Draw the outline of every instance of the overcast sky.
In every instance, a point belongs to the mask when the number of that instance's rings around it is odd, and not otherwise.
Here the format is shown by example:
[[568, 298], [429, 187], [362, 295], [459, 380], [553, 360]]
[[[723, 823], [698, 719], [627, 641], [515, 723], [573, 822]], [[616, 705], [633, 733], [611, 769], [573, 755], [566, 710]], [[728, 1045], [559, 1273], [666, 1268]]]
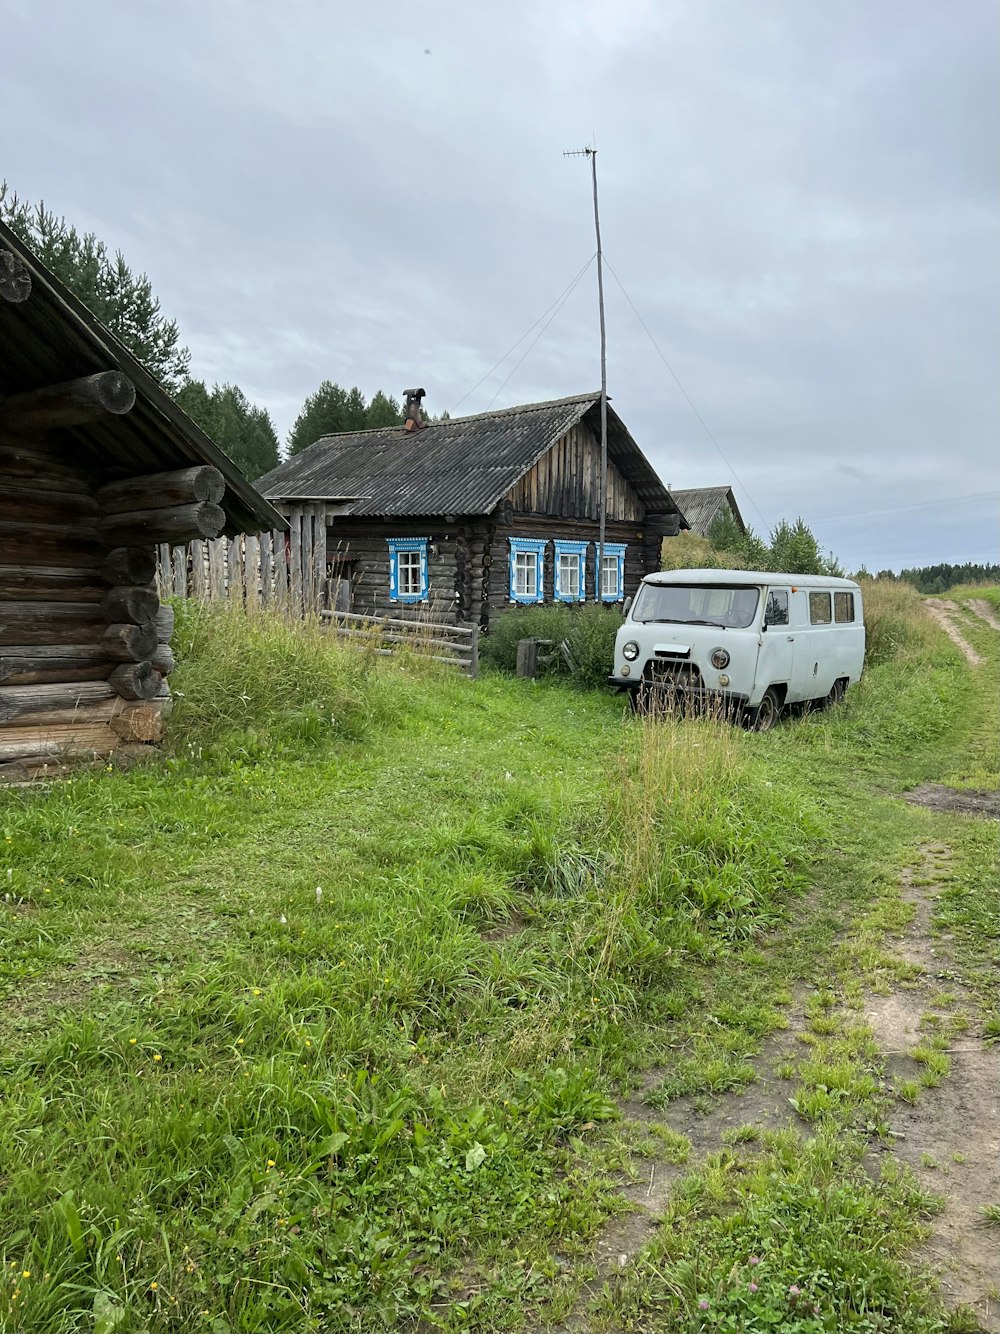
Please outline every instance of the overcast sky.
[[[799, 513], [850, 568], [998, 559], [998, 353], [1000, 349], [996, 0], [507, 0], [502, 4], [225, 0], [0, 0], [7, 57], [0, 89], [0, 172], [24, 198], [44, 201], [148, 272], [165, 313], [178, 319], [197, 377], [237, 384], [271, 411], [283, 440], [303, 400], [325, 377], [372, 392], [424, 385], [430, 410], [480, 411], [599, 387], [596, 275], [591, 266], [519, 367], [541, 324], [473, 394], [463, 397], [569, 286], [595, 251], [588, 165], [561, 153], [597, 140], [605, 255], [659, 347], [649, 337], [608, 272], [609, 389], [616, 408], [665, 481], [679, 487], [733, 483], [745, 517], [758, 531]], [[693, 413], [659, 353], [670, 363], [719, 447]]]

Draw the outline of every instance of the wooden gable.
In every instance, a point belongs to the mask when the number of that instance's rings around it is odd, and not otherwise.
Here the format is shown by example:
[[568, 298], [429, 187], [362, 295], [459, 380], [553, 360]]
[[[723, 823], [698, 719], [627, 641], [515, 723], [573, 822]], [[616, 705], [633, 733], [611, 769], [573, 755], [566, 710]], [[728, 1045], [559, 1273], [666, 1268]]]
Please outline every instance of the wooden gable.
[[[515, 512], [552, 515], [567, 518], [583, 518], [596, 521], [599, 516], [601, 461], [600, 443], [588, 425], [581, 420], [559, 438], [534, 466], [522, 476], [506, 495]], [[644, 516], [644, 506], [613, 460], [609, 457], [607, 472], [607, 517], [609, 521], [641, 522]]]

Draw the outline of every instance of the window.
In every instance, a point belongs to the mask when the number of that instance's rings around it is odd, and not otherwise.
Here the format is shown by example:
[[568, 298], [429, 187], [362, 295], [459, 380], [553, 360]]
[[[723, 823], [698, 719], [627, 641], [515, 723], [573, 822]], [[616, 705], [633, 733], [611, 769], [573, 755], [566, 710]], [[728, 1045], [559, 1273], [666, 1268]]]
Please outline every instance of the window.
[[555, 580], [554, 595], [557, 600], [569, 602], [581, 601], [585, 599], [584, 557], [589, 543], [573, 541], [555, 541]]
[[855, 618], [854, 599], [854, 594], [850, 592], [835, 592], [834, 597], [835, 622], [840, 623], [853, 622]]
[[642, 584], [631, 613], [631, 619], [643, 622], [713, 625], [722, 628], [747, 628], [755, 621], [761, 592], [755, 587], [726, 585]]
[[520, 603], [539, 603], [543, 601], [544, 560], [545, 540], [510, 538], [510, 586], [509, 591], [511, 600]]
[[428, 538], [386, 539], [389, 550], [389, 598], [391, 602], [410, 603], [426, 600], [428, 595]]
[[789, 593], [784, 590], [771, 590], [768, 595], [764, 621], [764, 625], [787, 625], [789, 621]]
[[[604, 542], [603, 557], [598, 583], [600, 588], [600, 601], [611, 602], [621, 600], [624, 595], [624, 564], [626, 544]], [[596, 551], [600, 552], [599, 544]]]
[[830, 624], [832, 620], [831, 597], [830, 592], [810, 592], [809, 597], [810, 620], [811, 624]]

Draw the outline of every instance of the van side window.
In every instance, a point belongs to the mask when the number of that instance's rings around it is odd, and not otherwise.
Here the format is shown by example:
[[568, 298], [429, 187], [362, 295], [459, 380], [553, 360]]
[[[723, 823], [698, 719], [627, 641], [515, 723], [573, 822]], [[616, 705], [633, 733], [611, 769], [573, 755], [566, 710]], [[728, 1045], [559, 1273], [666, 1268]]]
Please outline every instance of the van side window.
[[835, 592], [834, 597], [835, 622], [840, 623], [853, 622], [855, 618], [854, 595], [850, 592]]
[[767, 625], [787, 625], [789, 620], [788, 592], [781, 590], [773, 590], [769, 592], [766, 606], [764, 622]]
[[830, 624], [832, 619], [831, 596], [830, 592], [809, 592], [810, 623], [815, 624]]

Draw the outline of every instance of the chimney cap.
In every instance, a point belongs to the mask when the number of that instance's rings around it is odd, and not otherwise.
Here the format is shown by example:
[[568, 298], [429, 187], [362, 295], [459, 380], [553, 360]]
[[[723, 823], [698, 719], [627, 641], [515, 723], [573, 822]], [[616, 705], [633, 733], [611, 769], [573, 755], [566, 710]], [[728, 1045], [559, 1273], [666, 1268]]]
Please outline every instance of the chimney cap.
[[421, 398], [426, 396], [426, 390], [423, 388], [413, 388], [403, 390], [404, 397], [408, 400]]

